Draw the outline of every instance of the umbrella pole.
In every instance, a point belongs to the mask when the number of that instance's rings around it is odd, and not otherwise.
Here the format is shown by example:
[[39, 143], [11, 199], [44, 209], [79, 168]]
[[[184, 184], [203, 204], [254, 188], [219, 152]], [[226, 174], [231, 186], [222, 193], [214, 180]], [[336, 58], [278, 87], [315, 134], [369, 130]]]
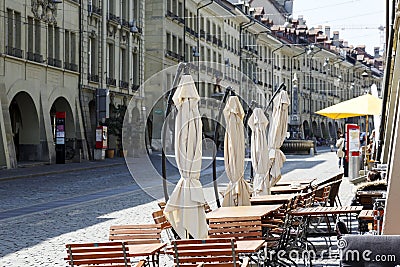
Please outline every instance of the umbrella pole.
[[[165, 118], [167, 119], [171, 111], [172, 106], [173, 102], [172, 98], [178, 85], [179, 77], [180, 79], [183, 69], [188, 66], [182, 62], [181, 64], [179, 64], [175, 75], [172, 87], [169, 93], [168, 98], [167, 105], [165, 113]], [[163, 182], [163, 186], [165, 201], [167, 202], [169, 199], [167, 185], [166, 161], [166, 157], [164, 147], [164, 143], [163, 143], [166, 137], [166, 128], [168, 127], [163, 127], [162, 134], [162, 148], [161, 146], [162, 154], [162, 170]]]
[[[230, 86], [226, 88], [225, 93], [222, 100], [220, 104], [219, 111], [217, 119], [217, 122], [215, 126], [214, 137], [214, 141], [216, 145], [218, 143], [219, 135], [219, 122], [221, 119], [223, 110], [223, 106], [226, 102], [227, 99], [231, 92], [232, 88]], [[214, 192], [216, 200], [217, 208], [221, 207], [218, 190], [216, 172], [216, 155], [213, 158], [212, 166], [213, 170], [213, 180]], [[218, 148], [218, 146], [216, 146], [216, 152], [217, 154]]]
[[368, 135], [368, 115], [366, 115], [366, 134], [365, 138], [366, 138], [365, 142], [364, 151], [365, 155], [364, 166], [364, 170], [368, 170], [368, 157], [367, 153], [368, 137], [367, 139]]
[[[249, 147], [251, 144], [251, 131], [249, 126], [248, 125], [248, 121], [253, 112], [253, 111], [255, 108], [257, 103], [253, 100], [252, 101], [249, 108], [248, 109], [247, 113], [244, 119], [244, 126], [247, 130], [248, 135], [247, 137], [249, 141]], [[253, 182], [254, 174], [253, 166], [251, 160], [250, 162], [250, 181]]]

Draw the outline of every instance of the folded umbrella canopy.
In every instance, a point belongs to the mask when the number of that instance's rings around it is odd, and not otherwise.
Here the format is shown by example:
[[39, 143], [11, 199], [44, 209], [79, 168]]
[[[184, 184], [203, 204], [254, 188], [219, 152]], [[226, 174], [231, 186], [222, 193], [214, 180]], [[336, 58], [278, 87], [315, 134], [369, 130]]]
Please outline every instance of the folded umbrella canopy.
[[334, 119], [341, 119], [345, 118], [361, 116], [370, 115], [377, 115], [381, 113], [382, 105], [382, 100], [377, 97], [373, 96], [370, 94], [366, 94], [346, 101], [344, 101], [326, 108], [316, 112], [316, 114], [322, 115]]
[[206, 222], [206, 217], [204, 208], [205, 200], [202, 186], [199, 180], [200, 176], [202, 156], [202, 126], [201, 117], [198, 108], [198, 102], [200, 99], [191, 75], [183, 75], [173, 97], [173, 101], [177, 109], [177, 113], [175, 127], [175, 151], [176, 161], [181, 177], [170, 197], [164, 210], [165, 215], [177, 233], [182, 238], [188, 238], [188, 234], [197, 239], [203, 239], [207, 237], [208, 228]]
[[237, 96], [230, 96], [223, 111], [226, 123], [226, 129], [224, 143], [224, 160], [226, 173], [230, 181], [227, 187], [222, 205], [223, 206], [243, 206], [250, 205], [250, 186], [244, 179], [244, 165], [245, 153], [244, 130], [243, 120], [244, 116], [244, 111]]
[[287, 93], [284, 89], [277, 96], [274, 100], [273, 105], [273, 109], [272, 118], [269, 131], [268, 136], [269, 158], [271, 163], [270, 176], [270, 185], [273, 186], [278, 182], [281, 177], [281, 169], [286, 159], [285, 155], [280, 149], [286, 137], [288, 122], [288, 108], [290, 101]]
[[255, 174], [253, 182], [253, 188], [255, 195], [265, 195], [270, 194], [270, 185], [268, 177], [269, 164], [268, 149], [266, 130], [269, 122], [262, 109], [256, 107], [249, 119], [248, 124], [252, 132], [251, 139], [251, 159]]

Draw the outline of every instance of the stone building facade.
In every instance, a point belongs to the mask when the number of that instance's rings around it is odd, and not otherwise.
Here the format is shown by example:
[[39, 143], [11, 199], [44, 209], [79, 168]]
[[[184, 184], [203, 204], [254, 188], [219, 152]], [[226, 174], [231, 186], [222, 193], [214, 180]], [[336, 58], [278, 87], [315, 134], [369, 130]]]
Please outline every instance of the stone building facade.
[[[309, 28], [301, 17], [293, 19], [288, 16], [291, 8], [290, 1], [276, 1], [258, 6], [259, 1], [148, 0], [66, 0], [62, 1], [40, 0], [1, 1], [0, 38], [0, 167], [15, 167], [19, 161], [39, 161], [55, 163], [54, 135], [55, 115], [56, 111], [65, 111], [67, 115], [66, 137], [69, 147], [82, 152], [84, 158], [93, 158], [95, 128], [105, 120], [99, 114], [103, 111], [112, 118], [118, 116], [118, 112], [128, 107], [125, 121], [134, 139], [141, 139], [146, 122], [152, 139], [160, 140], [160, 133], [165, 120], [165, 98], [172, 86], [178, 62], [190, 62], [191, 72], [201, 95], [200, 110], [208, 132], [212, 131], [218, 112], [218, 99], [228, 86], [244, 99], [244, 109], [253, 100], [261, 107], [266, 107], [280, 84], [285, 83], [291, 100], [289, 126], [292, 138], [318, 137], [327, 140], [334, 140], [337, 129], [343, 128], [344, 121], [333, 121], [314, 114], [317, 110], [364, 93], [373, 82], [381, 87], [383, 61], [379, 54], [371, 55], [365, 52], [365, 47], [352, 47], [339, 38], [339, 32], [331, 33], [329, 28]], [[122, 148], [119, 136], [109, 136], [109, 146], [114, 149]], [[100, 105], [99, 96], [108, 92], [108, 103], [104, 106]], [[276, 18], [267, 17], [276, 11], [283, 12]], [[357, 122], [365, 128], [360, 117]]]
[[[94, 138], [95, 128], [104, 121], [104, 117], [98, 116], [99, 111], [98, 98], [99, 90], [108, 90], [108, 113], [111, 118], [118, 116], [117, 112], [121, 106], [124, 109], [129, 107], [126, 114], [128, 118], [129, 126], [138, 138], [144, 124], [143, 107], [144, 93], [140, 86], [143, 82], [144, 68], [144, 60], [143, 56], [144, 46], [144, 21], [145, 1], [135, 0], [116, 0], [112, 1], [102, 0], [83, 0], [82, 5], [82, 60], [81, 103], [86, 134], [88, 141], [89, 150], [93, 152], [95, 142]], [[122, 138], [111, 134], [108, 141], [108, 147], [118, 152], [122, 147]]]
[[[382, 57], [378, 55], [368, 55], [365, 51], [365, 47], [352, 47], [339, 38], [339, 32], [331, 33], [330, 28], [308, 28], [303, 18], [290, 19], [291, 5], [285, 6], [286, 2], [271, 0], [269, 4], [258, 1], [222, 1], [172, 0], [164, 1], [154, 0], [148, 2], [146, 6], [145, 80], [151, 78], [152, 83], [145, 87], [146, 105], [154, 128], [152, 132], [154, 139], [159, 139], [165, 115], [165, 101], [159, 101], [172, 86], [177, 67], [170, 67], [182, 62], [190, 62], [193, 66], [191, 74], [198, 83], [200, 96], [208, 99], [230, 86], [249, 103], [253, 100], [260, 106], [266, 107], [281, 82], [286, 85], [292, 103], [289, 110], [291, 138], [310, 138], [315, 137], [330, 141], [334, 141], [338, 129], [344, 129], [344, 120], [337, 121], [321, 117], [313, 112], [365, 93], [371, 84], [375, 83], [380, 91], [382, 76]], [[216, 119], [218, 112], [214, 105], [209, 105], [205, 99], [200, 107], [203, 117]], [[363, 118], [352, 119], [365, 129], [365, 123]], [[267, 14], [276, 14], [278, 10], [283, 13], [275, 18], [270, 18]], [[296, 74], [296, 85], [292, 84]], [[273, 24], [275, 20], [283, 23]]]
[[79, 34], [80, 30], [79, 19], [80, 4], [76, 1], [63, 1], [59, 3], [54, 1], [24, 0], [26, 1], [1, 1], [0, 6], [0, 11], [2, 15], [0, 21], [0, 100], [1, 104], [0, 123], [0, 166], [11, 168], [17, 166], [17, 162], [38, 161], [55, 163], [55, 153], [54, 137], [55, 129], [55, 113], [61, 111], [66, 112], [66, 141], [68, 146], [82, 149], [83, 153], [87, 154], [79, 95], [80, 68], [79, 63]]

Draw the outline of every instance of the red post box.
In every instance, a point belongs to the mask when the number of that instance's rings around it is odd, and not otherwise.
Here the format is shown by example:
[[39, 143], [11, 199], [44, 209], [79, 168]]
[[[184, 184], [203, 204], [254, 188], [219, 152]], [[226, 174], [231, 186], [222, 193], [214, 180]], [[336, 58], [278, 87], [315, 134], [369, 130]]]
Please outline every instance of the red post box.
[[95, 145], [96, 149], [106, 149], [107, 147], [107, 135], [108, 137], [107, 131], [107, 127], [105, 126], [98, 126], [96, 129], [96, 143]]

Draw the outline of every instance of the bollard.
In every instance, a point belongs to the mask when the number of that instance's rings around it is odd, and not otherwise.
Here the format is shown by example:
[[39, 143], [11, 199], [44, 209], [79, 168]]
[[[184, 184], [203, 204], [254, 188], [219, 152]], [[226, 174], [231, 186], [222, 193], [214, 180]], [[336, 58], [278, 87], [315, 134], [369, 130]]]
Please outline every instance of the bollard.
[[310, 156], [314, 156], [314, 148], [310, 148]]

